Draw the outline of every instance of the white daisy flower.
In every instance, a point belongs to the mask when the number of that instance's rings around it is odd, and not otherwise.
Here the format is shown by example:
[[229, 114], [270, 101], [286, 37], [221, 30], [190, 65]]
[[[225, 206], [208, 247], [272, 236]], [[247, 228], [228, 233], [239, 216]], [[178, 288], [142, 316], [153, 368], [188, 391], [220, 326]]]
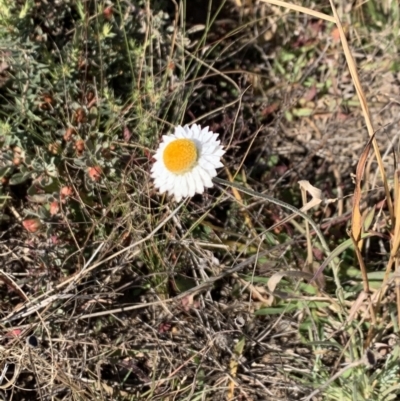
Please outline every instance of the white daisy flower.
[[194, 124], [191, 126], [176, 126], [174, 134], [163, 136], [162, 141], [154, 157], [156, 161], [153, 166], [151, 171], [151, 175], [154, 180], [155, 186], [159, 189], [160, 193], [168, 192], [170, 195], [174, 195], [177, 203], [183, 198], [188, 196], [192, 197], [196, 193], [203, 193], [205, 187], [209, 188], [213, 186], [212, 179], [217, 175], [216, 168], [224, 166], [220, 161], [221, 157], [225, 152], [217, 139], [218, 135], [209, 130], [208, 126], [202, 129], [199, 125]]

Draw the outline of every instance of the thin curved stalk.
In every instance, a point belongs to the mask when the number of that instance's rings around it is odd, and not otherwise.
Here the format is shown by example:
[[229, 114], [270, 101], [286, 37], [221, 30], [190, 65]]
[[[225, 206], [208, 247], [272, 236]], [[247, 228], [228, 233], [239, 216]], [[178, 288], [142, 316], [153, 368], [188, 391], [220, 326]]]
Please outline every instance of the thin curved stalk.
[[[214, 177], [213, 181], [218, 184], [229, 187], [232, 187], [255, 198], [258, 198], [282, 207], [296, 214], [306, 220], [311, 225], [319, 239], [321, 243], [323, 249], [328, 259], [331, 253], [331, 252], [327, 243], [321, 231], [316, 223], [306, 214], [297, 208], [285, 202], [264, 194], [259, 193], [252, 190], [244, 187], [236, 183], [227, 181], [218, 177]], [[338, 288], [341, 288], [340, 282], [337, 276], [337, 265], [332, 258], [329, 262], [332, 268], [336, 284]]]

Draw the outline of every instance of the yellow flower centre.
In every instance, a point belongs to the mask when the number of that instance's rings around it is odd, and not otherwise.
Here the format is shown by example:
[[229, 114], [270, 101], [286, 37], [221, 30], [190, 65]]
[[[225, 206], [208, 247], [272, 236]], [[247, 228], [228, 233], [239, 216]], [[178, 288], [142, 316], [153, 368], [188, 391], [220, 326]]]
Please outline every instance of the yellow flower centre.
[[173, 173], [180, 174], [184, 173], [188, 171], [194, 166], [197, 161], [198, 153], [196, 145], [194, 141], [189, 139], [176, 139], [167, 145], [164, 151], [163, 156], [163, 160], [166, 167], [169, 171]]

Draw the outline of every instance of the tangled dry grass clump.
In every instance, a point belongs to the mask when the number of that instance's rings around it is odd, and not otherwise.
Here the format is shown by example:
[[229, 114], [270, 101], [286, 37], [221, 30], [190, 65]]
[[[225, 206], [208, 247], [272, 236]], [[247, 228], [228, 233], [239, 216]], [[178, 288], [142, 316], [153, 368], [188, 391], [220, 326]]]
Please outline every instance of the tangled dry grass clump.
[[[0, 0], [0, 399], [7, 400], [396, 400], [399, 396], [398, 337], [400, 301], [399, 280], [400, 213], [398, 169], [399, 61], [399, 5], [392, 0], [361, 2], [286, 2], [278, 0], [242, 1], [175, 1], [77, 0], [28, 2]], [[213, 188], [178, 203], [155, 188], [150, 173], [161, 137], [180, 125], [197, 123], [217, 133], [227, 153]]]

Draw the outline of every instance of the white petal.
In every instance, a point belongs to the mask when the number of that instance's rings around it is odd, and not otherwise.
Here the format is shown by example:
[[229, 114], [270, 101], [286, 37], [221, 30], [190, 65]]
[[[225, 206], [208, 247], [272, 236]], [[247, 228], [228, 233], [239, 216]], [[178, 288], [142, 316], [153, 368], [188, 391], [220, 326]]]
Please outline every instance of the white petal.
[[203, 168], [204, 169], [208, 169], [213, 167], [213, 165], [207, 161], [204, 157], [201, 157], [198, 162], [199, 166]]
[[[193, 131], [196, 139], [201, 140], [201, 142], [204, 142], [204, 138], [203, 131], [199, 125], [194, 124], [192, 127], [192, 128]], [[193, 127], [194, 127], [196, 128], [193, 129]]]
[[167, 177], [170, 173], [162, 166], [156, 166], [155, 166], [153, 171], [152, 169], [152, 177], [155, 178], [160, 178]]
[[175, 175], [171, 173], [170, 173], [167, 178], [167, 182], [170, 187], [173, 187], [175, 185], [176, 181], [176, 175]]
[[204, 187], [202, 179], [200, 174], [198, 170], [201, 168], [198, 166], [196, 166], [193, 170], [191, 174], [192, 174], [193, 181], [195, 186], [195, 191], [200, 194], [204, 192]]
[[173, 141], [177, 139], [176, 138], [174, 135], [168, 134], [170, 135], [163, 135], [163, 140], [164, 144], [168, 144]]
[[169, 189], [167, 186], [163, 185], [164, 186], [160, 186], [158, 189], [158, 190], [160, 193], [161, 194], [162, 194], [168, 191]]
[[166, 183], [168, 182], [168, 181], [160, 179], [159, 177], [158, 177], [154, 179], [154, 186], [155, 184], [156, 188], [160, 188], [162, 186]]
[[190, 130], [194, 133], [198, 134], [201, 133], [202, 130], [200, 125], [196, 124], [192, 124], [192, 127], [191, 125]]
[[188, 182], [186, 174], [181, 176], [182, 178], [182, 185], [181, 192], [183, 197], [187, 197], [189, 194], [189, 189]]
[[163, 187], [164, 187], [165, 183], [165, 182], [158, 181], [154, 181], [154, 186], [158, 189], [159, 189]]
[[210, 168], [206, 170], [210, 177], [211, 178], [215, 177], [217, 174], [217, 170], [216, 172], [215, 168]]
[[162, 186], [160, 186], [160, 191], [163, 190], [163, 192], [167, 192], [172, 193], [174, 189], [175, 185], [175, 183], [174, 181], [172, 182], [168, 180], [164, 182]]
[[182, 198], [182, 195], [181, 194], [176, 192], [176, 189], [175, 191], [171, 191], [170, 193], [171, 195], [173, 194], [176, 201], [176, 202], [180, 202]]
[[223, 166], [221, 162], [220, 161], [220, 157], [212, 155], [205, 155], [204, 158], [206, 161], [214, 167], [221, 167]]
[[185, 175], [185, 177], [188, 191], [187, 192], [187, 196], [193, 197], [196, 191], [196, 188], [193, 176], [193, 172], [190, 172]]
[[173, 189], [174, 193], [176, 199], [181, 199], [184, 195], [184, 188], [183, 177], [180, 175], [176, 177], [176, 179], [175, 184]]
[[192, 140], [193, 139], [201, 146], [202, 143], [201, 138], [201, 134], [200, 132], [196, 130], [197, 131], [192, 131], [191, 136]]
[[174, 133], [176, 138], [186, 138], [186, 130], [180, 125], [175, 128], [175, 132]]
[[213, 137], [213, 133], [212, 131], [208, 131], [208, 127], [207, 127], [201, 131], [203, 140], [203, 142], [211, 142], [211, 141]]
[[214, 185], [213, 184], [210, 176], [207, 171], [202, 168], [199, 168], [198, 171], [201, 177], [202, 182], [205, 187], [210, 188]]
[[154, 178], [154, 183], [156, 186], [157, 187], [162, 187], [166, 186], [169, 188], [173, 188], [175, 182], [175, 178], [174, 175], [166, 171], [165, 172], [159, 175]]
[[213, 154], [218, 151], [220, 147], [214, 143], [206, 143], [208, 144], [203, 144], [203, 151], [204, 153]]
[[151, 172], [154, 174], [160, 175], [159, 174], [164, 172], [165, 170], [165, 168], [162, 163], [158, 162], [155, 162], [152, 167]]

